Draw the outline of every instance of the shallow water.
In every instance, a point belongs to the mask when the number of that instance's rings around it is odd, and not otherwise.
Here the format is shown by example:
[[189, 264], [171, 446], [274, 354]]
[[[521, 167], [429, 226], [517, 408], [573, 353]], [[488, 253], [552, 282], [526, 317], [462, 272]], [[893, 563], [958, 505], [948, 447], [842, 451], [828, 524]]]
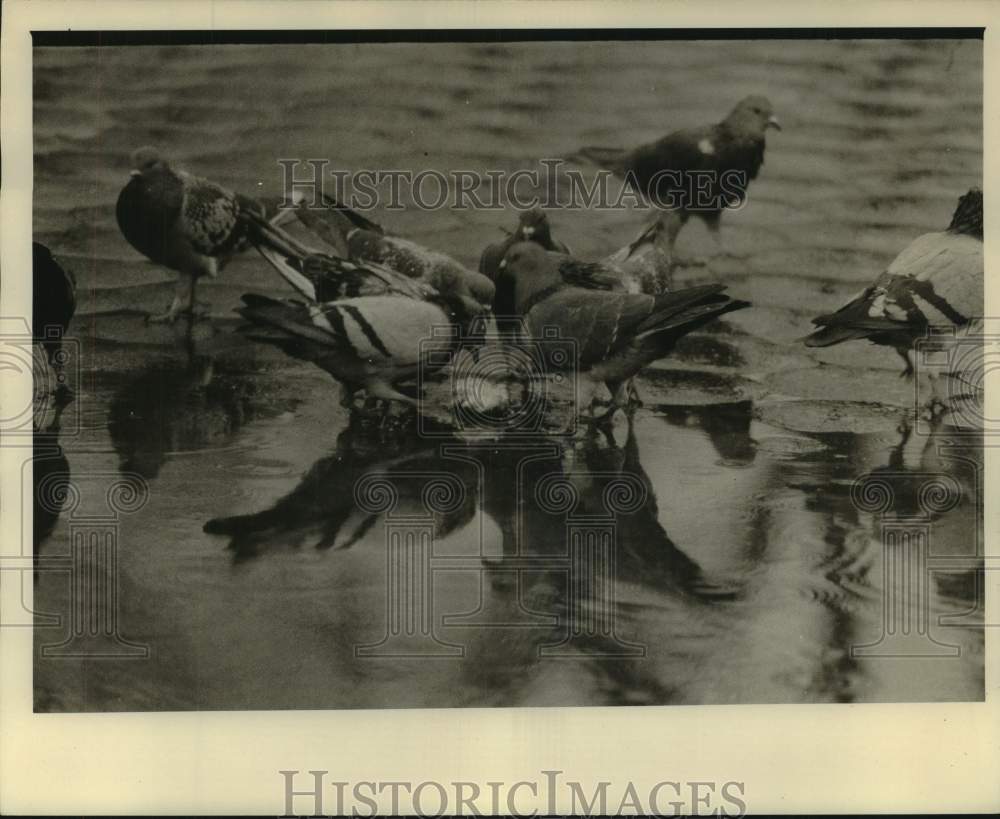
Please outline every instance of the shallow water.
[[[316, 46], [36, 50], [34, 234], [78, 274], [79, 396], [60, 418], [60, 432], [37, 441], [36, 475], [70, 475], [80, 504], [40, 518], [35, 609], [45, 614], [71, 611], [67, 572], [41, 570], [107, 510], [107, 489], [122, 474], [148, 485], [148, 500], [125, 506], [110, 525], [118, 545], [118, 628], [125, 642], [149, 647], [148, 659], [36, 659], [36, 709], [57, 711], [251, 708], [970, 700], [984, 696], [980, 588], [981, 439], [960, 415], [932, 430], [906, 417], [915, 400], [894, 353], [862, 344], [810, 351], [795, 343], [815, 315], [843, 303], [918, 233], [945, 227], [957, 196], [981, 180], [981, 50], [979, 42], [785, 42]], [[736, 256], [718, 256], [700, 224], [685, 229], [678, 249], [710, 262], [678, 271], [680, 283], [720, 280], [754, 305], [690, 339], [641, 380], [645, 407], [611, 432], [487, 441], [433, 424], [423, 432], [385, 433], [348, 418], [327, 375], [234, 335], [232, 312], [243, 292], [288, 293], [261, 258], [247, 253], [199, 290], [213, 316], [192, 329], [145, 326], [142, 315], [168, 304], [174, 275], [138, 256], [117, 232], [113, 208], [133, 147], [153, 142], [188, 169], [247, 193], [280, 193], [280, 157], [327, 157], [339, 168], [511, 169], [588, 144], [636, 144], [678, 127], [719, 119], [739, 97], [759, 91], [769, 95], [785, 130], [769, 135], [766, 163], [744, 209], [723, 218], [724, 239]], [[375, 215], [393, 229], [475, 266], [480, 250], [514, 222], [507, 213], [408, 210]], [[601, 257], [631, 239], [646, 214], [626, 212], [554, 211], [553, 231], [584, 257]], [[396, 611], [386, 585], [409, 577], [430, 596], [408, 600], [428, 617], [415, 634], [383, 642]], [[928, 582], [908, 598], [892, 536], [927, 536]], [[906, 644], [882, 639], [888, 607], [918, 619]], [[355, 492], [387, 481], [399, 497], [391, 512]], [[38, 648], [64, 641], [68, 629], [36, 622]], [[417, 538], [398, 566], [386, 539], [400, 531]]]

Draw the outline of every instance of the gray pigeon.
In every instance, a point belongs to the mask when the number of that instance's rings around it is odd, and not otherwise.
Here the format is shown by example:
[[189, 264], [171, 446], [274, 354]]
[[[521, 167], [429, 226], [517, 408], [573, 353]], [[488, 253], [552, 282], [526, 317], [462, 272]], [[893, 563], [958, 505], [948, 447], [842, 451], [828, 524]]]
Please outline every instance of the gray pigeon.
[[855, 339], [867, 339], [873, 343], [893, 347], [906, 363], [903, 375], [910, 376], [914, 371], [910, 355], [915, 340], [926, 335], [931, 327], [961, 328], [984, 315], [983, 193], [974, 187], [960, 199], [946, 231], [922, 234], [905, 248], [871, 286], [834, 313], [817, 317], [812, 321], [821, 328], [803, 340], [808, 347], [824, 347]]
[[[770, 126], [780, 130], [769, 99], [754, 94], [741, 100], [722, 122], [697, 128], [676, 131], [656, 141], [633, 149], [589, 147], [581, 148], [575, 157], [596, 164], [633, 183], [649, 202], [664, 210], [666, 250], [672, 256], [677, 236], [692, 214], [701, 218], [717, 240], [721, 214], [724, 209], [740, 205], [745, 200], [748, 183], [756, 177], [764, 161], [765, 133]], [[701, 175], [707, 172], [712, 183], [702, 189]]]
[[603, 383], [613, 397], [606, 417], [628, 404], [628, 383], [643, 367], [669, 353], [679, 338], [723, 314], [749, 306], [722, 294], [726, 286], [717, 284], [694, 287], [654, 296], [595, 289], [595, 277], [584, 267], [579, 284], [568, 280], [560, 262], [566, 258], [547, 252], [534, 242], [522, 242], [512, 247], [504, 259], [499, 283], [508, 281], [513, 288], [513, 301], [518, 314], [523, 317], [528, 332], [544, 354], [553, 336], [573, 344], [575, 360], [552, 360], [545, 363], [555, 370], [571, 368], [595, 384]]
[[[323, 304], [279, 300], [247, 293], [238, 312], [252, 324], [244, 331], [249, 338], [275, 345], [291, 356], [314, 363], [337, 379], [344, 387], [343, 406], [352, 406], [356, 390], [364, 389], [368, 398], [419, 406], [417, 400], [399, 391], [399, 384], [440, 368], [473, 316], [464, 313], [465, 300], [446, 297], [424, 300], [393, 294], [349, 298]], [[457, 333], [442, 333], [441, 328], [456, 327]]]

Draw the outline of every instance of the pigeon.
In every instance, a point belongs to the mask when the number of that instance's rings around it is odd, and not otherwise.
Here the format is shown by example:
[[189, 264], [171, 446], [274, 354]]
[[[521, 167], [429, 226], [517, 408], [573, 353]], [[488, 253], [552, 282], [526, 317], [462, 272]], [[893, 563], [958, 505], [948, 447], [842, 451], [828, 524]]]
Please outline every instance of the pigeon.
[[[617, 291], [636, 294], [658, 295], [670, 290], [670, 264], [657, 243], [663, 227], [658, 221], [644, 229], [635, 240], [602, 260], [594, 262], [581, 260], [564, 251], [560, 252], [550, 250], [562, 278], [566, 283], [589, 289]], [[498, 277], [493, 311], [499, 315], [517, 315], [514, 297], [514, 280], [510, 277]]]
[[[412, 279], [386, 266], [374, 262], [356, 261], [316, 251], [306, 247], [272, 224], [255, 222], [249, 235], [261, 254], [292, 287], [311, 302], [326, 302], [362, 296], [394, 294], [420, 299], [437, 297], [438, 291], [419, 279]], [[476, 301], [475, 309], [481, 309]]]
[[568, 279], [561, 267], [564, 257], [548, 252], [533, 242], [522, 242], [512, 247], [501, 264], [503, 286], [512, 286], [515, 308], [524, 320], [528, 332], [544, 356], [548, 345], [563, 352], [564, 346], [546, 344], [555, 338], [572, 342], [575, 355], [561, 361], [554, 356], [546, 357], [545, 364], [555, 370], [574, 369], [595, 384], [603, 383], [612, 395], [610, 407], [604, 418], [610, 418], [616, 410], [628, 406], [628, 382], [646, 365], [668, 354], [678, 339], [722, 314], [750, 306], [723, 294], [724, 285], [716, 284], [688, 288], [656, 296], [619, 292], [601, 286], [600, 280], [585, 266], [581, 269], [582, 284]]
[[301, 222], [333, 247], [346, 251], [345, 255], [353, 261], [374, 263], [388, 267], [411, 279], [417, 279], [431, 286], [444, 297], [455, 298], [465, 302], [464, 310], [471, 313], [479, 307], [490, 308], [494, 297], [494, 285], [487, 276], [469, 269], [445, 254], [422, 246], [410, 240], [389, 234], [379, 225], [324, 194], [322, 200], [325, 207], [317, 210], [300, 203], [296, 211]]
[[835, 312], [812, 319], [820, 328], [803, 340], [807, 347], [824, 347], [855, 339], [867, 339], [875, 344], [892, 347], [905, 361], [904, 377], [911, 377], [915, 371], [910, 356], [914, 340], [926, 335], [931, 327], [961, 328], [984, 315], [983, 197], [981, 189], [973, 188], [960, 198], [946, 231], [926, 233], [913, 240], [895, 259], [870, 287]]
[[666, 211], [660, 218], [665, 222], [667, 252], [672, 256], [678, 233], [693, 214], [702, 219], [720, 246], [719, 225], [722, 210], [743, 204], [749, 182], [756, 177], [764, 160], [765, 133], [769, 126], [781, 130], [769, 99], [754, 94], [741, 100], [724, 120], [716, 124], [673, 132], [659, 140], [633, 149], [587, 147], [580, 149], [573, 158], [585, 160], [614, 173], [633, 185], [651, 203]]
[[177, 271], [179, 276], [175, 297], [165, 314], [150, 317], [150, 321], [173, 322], [180, 314], [194, 312], [195, 282], [202, 276], [215, 276], [233, 256], [247, 248], [247, 221], [249, 217], [263, 219], [266, 212], [262, 204], [209, 181], [172, 167], [155, 148], [143, 147], [133, 152], [131, 178], [119, 194], [116, 207], [117, 222], [124, 237], [133, 247], [153, 261]]
[[419, 406], [419, 401], [397, 389], [400, 382], [434, 372], [445, 365], [460, 336], [474, 316], [464, 313], [465, 302], [461, 298], [440, 296], [433, 300], [423, 300], [392, 294], [348, 298], [323, 304], [313, 304], [246, 294], [237, 312], [252, 323], [245, 333], [249, 338], [273, 344], [293, 357], [312, 362], [343, 384], [342, 406], [352, 407], [356, 391], [363, 388], [368, 398]]
[[517, 229], [509, 234], [504, 241], [489, 245], [482, 253], [479, 265], [479, 272], [487, 276], [495, 282], [499, 272], [499, 266], [510, 247], [521, 241], [534, 241], [547, 250], [569, 255], [571, 250], [562, 242], [554, 239], [551, 234], [551, 229], [547, 216], [542, 209], [535, 207], [521, 212]]
[[33, 264], [33, 293], [32, 326], [33, 340], [43, 346], [49, 364], [56, 373], [59, 386], [56, 390], [56, 398], [67, 398], [72, 395], [72, 390], [66, 385], [64, 373], [65, 362], [62, 354], [63, 338], [76, 309], [76, 281], [74, 275], [55, 260], [49, 248], [39, 242], [32, 242]]

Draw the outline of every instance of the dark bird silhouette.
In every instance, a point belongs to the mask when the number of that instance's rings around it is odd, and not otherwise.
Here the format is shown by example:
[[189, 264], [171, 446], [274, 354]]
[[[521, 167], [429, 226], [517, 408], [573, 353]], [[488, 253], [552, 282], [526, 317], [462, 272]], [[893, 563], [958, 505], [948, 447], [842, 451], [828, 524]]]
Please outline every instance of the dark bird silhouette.
[[821, 328], [803, 339], [807, 347], [824, 347], [855, 339], [866, 339], [876, 344], [893, 347], [906, 363], [903, 376], [911, 376], [914, 371], [910, 356], [914, 341], [925, 335], [931, 327], [962, 328], [983, 317], [984, 304], [983, 205], [981, 189], [972, 189], [960, 199], [946, 231], [923, 234], [908, 245], [870, 287], [834, 313], [817, 317], [812, 321]]
[[533, 340], [552, 339], [551, 332], [572, 343], [575, 360], [545, 362], [554, 370], [573, 368], [592, 381], [606, 386], [613, 398], [606, 418], [627, 404], [629, 382], [644, 366], [668, 354], [681, 337], [721, 315], [748, 306], [723, 294], [724, 285], [705, 285], [654, 296], [593, 289], [599, 277], [584, 265], [578, 271], [584, 286], [567, 278], [562, 256], [544, 251], [538, 244], [523, 242], [511, 248], [502, 265], [503, 286], [512, 286], [515, 306]]
[[568, 246], [552, 237], [550, 224], [547, 216], [542, 209], [536, 207], [520, 212], [517, 228], [502, 241], [489, 245], [483, 252], [480, 259], [479, 272], [487, 276], [495, 282], [499, 272], [500, 264], [509, 249], [515, 244], [522, 241], [534, 241], [546, 250], [570, 255]]
[[55, 372], [59, 385], [55, 391], [57, 398], [69, 398], [73, 392], [65, 382], [65, 362], [62, 354], [63, 338], [76, 309], [76, 280], [72, 273], [57, 262], [48, 248], [37, 242], [32, 242], [33, 260], [33, 301], [32, 324], [33, 339], [44, 348], [48, 362]]
[[623, 178], [652, 204], [666, 211], [664, 235], [665, 251], [672, 257], [677, 236], [692, 214], [702, 219], [717, 241], [720, 218], [723, 210], [743, 204], [750, 181], [756, 177], [764, 161], [766, 128], [780, 128], [769, 100], [755, 94], [741, 100], [723, 121], [712, 125], [676, 131], [658, 140], [633, 149], [590, 147], [582, 148], [574, 158], [586, 160]]
[[175, 298], [165, 314], [150, 317], [151, 321], [173, 321], [181, 314], [195, 310], [195, 284], [203, 276], [215, 277], [232, 257], [248, 247], [247, 236], [248, 219], [264, 219], [266, 210], [262, 204], [207, 180], [174, 168], [152, 147], [142, 147], [133, 152], [131, 178], [121, 191], [116, 206], [117, 222], [124, 237], [134, 248], [154, 262], [178, 271], [179, 276]]

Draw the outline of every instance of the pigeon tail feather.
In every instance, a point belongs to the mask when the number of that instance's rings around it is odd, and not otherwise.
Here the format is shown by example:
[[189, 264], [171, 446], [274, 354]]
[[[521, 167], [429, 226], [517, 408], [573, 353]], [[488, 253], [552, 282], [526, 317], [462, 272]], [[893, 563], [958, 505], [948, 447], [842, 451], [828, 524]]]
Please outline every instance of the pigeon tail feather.
[[745, 301], [733, 299], [720, 295], [710, 299], [707, 303], [703, 303], [692, 306], [667, 318], [637, 335], [638, 340], [658, 336], [668, 331], [681, 331], [677, 335], [683, 335], [704, 325], [724, 314], [749, 307], [750, 303]]
[[[636, 327], [636, 331], [640, 333], [653, 328], [659, 328], [671, 319], [677, 316], [690, 307], [713, 297], [719, 296], [726, 287], [722, 284], [713, 284], [693, 287], [656, 296], [654, 312]], [[722, 296], [723, 301], [729, 298]]]
[[801, 340], [808, 347], [825, 347], [835, 345], [845, 341], [864, 338], [868, 331], [853, 327], [841, 325], [824, 326]]
[[237, 308], [236, 312], [250, 321], [277, 328], [295, 336], [329, 347], [337, 347], [341, 340], [338, 336], [320, 329], [311, 322], [306, 306], [295, 302], [285, 302], [255, 294], [245, 294], [242, 298], [246, 306]]
[[355, 228], [375, 232], [384, 236], [386, 232], [382, 226], [375, 222], [366, 218], [359, 213], [340, 203], [333, 197], [323, 193], [322, 196], [322, 201], [327, 210], [332, 211], [341, 215]]

